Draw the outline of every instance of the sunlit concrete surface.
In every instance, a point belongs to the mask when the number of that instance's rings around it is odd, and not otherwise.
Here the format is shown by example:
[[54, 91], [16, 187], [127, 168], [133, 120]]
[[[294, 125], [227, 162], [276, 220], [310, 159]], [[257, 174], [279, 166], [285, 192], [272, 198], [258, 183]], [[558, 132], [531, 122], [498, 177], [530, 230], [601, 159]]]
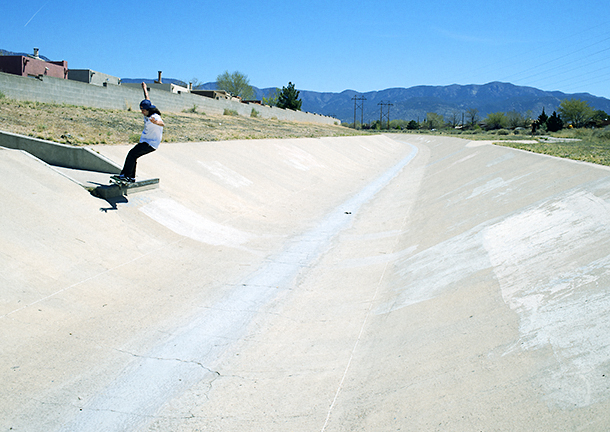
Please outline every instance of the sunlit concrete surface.
[[[607, 168], [458, 139], [417, 135], [167, 144], [139, 161], [138, 174], [143, 178], [160, 177], [160, 188], [108, 201], [93, 197], [67, 174], [17, 150], [0, 150], [0, 430], [39, 431], [325, 431], [607, 430], [610, 416], [610, 172]], [[131, 146], [97, 146], [95, 151], [120, 164]]]

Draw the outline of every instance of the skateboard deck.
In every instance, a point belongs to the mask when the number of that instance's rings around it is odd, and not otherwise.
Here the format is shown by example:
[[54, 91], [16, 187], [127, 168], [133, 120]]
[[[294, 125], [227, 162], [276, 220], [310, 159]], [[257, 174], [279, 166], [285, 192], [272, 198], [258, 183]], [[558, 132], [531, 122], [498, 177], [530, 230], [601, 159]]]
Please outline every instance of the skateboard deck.
[[110, 183], [116, 185], [123, 187], [126, 186], [135, 184], [137, 182], [132, 182], [118, 178], [118, 176], [111, 176], [110, 179]]

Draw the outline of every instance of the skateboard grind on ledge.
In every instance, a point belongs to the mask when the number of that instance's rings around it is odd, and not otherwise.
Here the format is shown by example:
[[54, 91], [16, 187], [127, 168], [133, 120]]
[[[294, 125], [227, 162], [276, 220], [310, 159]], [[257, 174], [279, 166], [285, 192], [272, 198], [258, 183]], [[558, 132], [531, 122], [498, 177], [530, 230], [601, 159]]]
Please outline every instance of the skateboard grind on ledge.
[[137, 159], [158, 149], [162, 139], [164, 123], [161, 117], [161, 112], [151, 103], [148, 93], [146, 83], [142, 82], [142, 87], [145, 99], [141, 101], [140, 106], [141, 111], [144, 116], [144, 127], [139, 142], [131, 149], [126, 157], [123, 168], [120, 174], [111, 176], [111, 182], [121, 184], [135, 183], [136, 179], [136, 173]]

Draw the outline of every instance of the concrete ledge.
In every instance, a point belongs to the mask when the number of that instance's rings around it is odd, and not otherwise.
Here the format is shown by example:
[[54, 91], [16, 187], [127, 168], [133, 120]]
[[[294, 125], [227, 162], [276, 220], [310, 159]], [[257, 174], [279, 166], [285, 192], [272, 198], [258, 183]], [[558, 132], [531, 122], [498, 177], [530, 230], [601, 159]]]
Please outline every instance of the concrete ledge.
[[122, 185], [115, 184], [99, 186], [90, 190], [91, 194], [97, 197], [105, 199], [115, 198], [135, 193], [158, 188], [159, 186], [159, 181], [158, 177], [153, 179], [139, 181], [130, 184]]
[[23, 150], [51, 165], [84, 170], [114, 174], [120, 173], [121, 167], [110, 160], [86, 147], [77, 147], [25, 136], [7, 132], [0, 131], [0, 146], [13, 149]]

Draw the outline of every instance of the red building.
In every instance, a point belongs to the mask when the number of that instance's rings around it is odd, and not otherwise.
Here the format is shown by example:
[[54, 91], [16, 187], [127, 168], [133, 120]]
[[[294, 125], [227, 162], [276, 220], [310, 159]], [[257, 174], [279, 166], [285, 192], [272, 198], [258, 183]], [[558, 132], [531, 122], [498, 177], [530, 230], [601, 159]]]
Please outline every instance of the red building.
[[68, 75], [68, 68], [67, 61], [45, 61], [38, 56], [38, 49], [34, 48], [34, 55], [22, 56], [23, 55], [5, 56], [0, 56], [0, 72], [24, 76], [36, 76], [43, 75], [63, 79], [67, 79]]

